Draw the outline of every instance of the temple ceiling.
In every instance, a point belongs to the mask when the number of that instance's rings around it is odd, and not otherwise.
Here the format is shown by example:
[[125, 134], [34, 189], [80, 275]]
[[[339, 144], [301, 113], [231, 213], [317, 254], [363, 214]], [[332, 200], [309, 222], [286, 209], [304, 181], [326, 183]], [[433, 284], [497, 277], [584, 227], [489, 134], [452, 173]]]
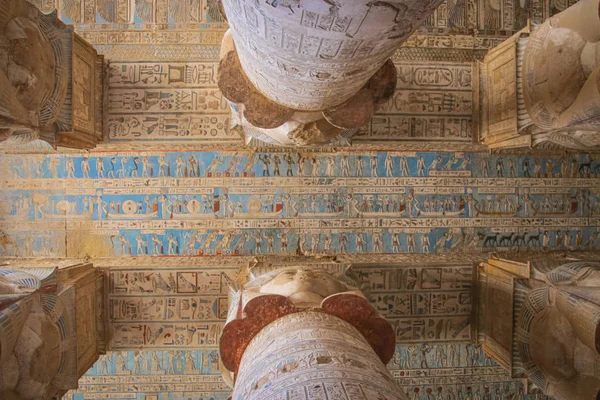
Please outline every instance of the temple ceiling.
[[57, 154], [43, 145], [23, 149], [37, 154], [1, 154], [0, 203], [0, 256], [92, 258], [103, 269], [108, 281], [107, 307], [112, 347], [81, 380], [79, 390], [68, 394], [67, 399], [227, 399], [230, 393], [218, 374], [218, 340], [225, 317], [229, 282], [256, 257], [342, 256], [369, 289], [369, 301], [393, 324], [399, 343], [389, 369], [412, 400], [537, 398], [522, 381], [514, 380], [470, 341], [472, 267], [482, 254], [495, 251], [584, 250], [598, 247], [599, 168], [594, 155], [490, 155], [474, 142], [479, 81], [474, 62], [525, 25], [528, 18], [539, 22], [574, 2], [553, 0], [503, 1], [450, 0], [442, 5], [393, 57], [399, 76], [395, 93], [351, 142], [317, 151], [277, 149], [252, 139], [247, 147], [231, 126], [229, 107], [215, 84], [220, 44], [227, 27], [215, 1], [190, 0], [32, 0], [43, 12], [57, 11], [60, 18], [71, 25], [109, 61], [105, 83], [105, 142], [89, 153]]

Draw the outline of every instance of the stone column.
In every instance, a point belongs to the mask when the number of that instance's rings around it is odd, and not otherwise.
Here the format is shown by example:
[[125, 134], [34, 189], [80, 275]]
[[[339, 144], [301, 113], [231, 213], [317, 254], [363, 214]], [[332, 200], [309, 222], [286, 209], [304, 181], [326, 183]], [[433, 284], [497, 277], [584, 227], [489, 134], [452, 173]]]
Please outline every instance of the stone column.
[[232, 399], [263, 400], [284, 398], [297, 399], [346, 399], [359, 400], [382, 399], [402, 399], [388, 370], [356, 328], [337, 317], [322, 312], [306, 311], [287, 315], [266, 326], [252, 341], [247, 348], [242, 359]]
[[233, 388], [233, 400], [260, 400], [283, 399], [305, 400], [330, 399], [367, 400], [406, 400], [405, 395], [397, 386], [385, 365], [392, 358], [395, 347], [395, 335], [389, 323], [376, 312], [353, 283], [341, 276], [333, 276], [323, 270], [300, 267], [286, 267], [256, 277], [234, 294], [230, 300], [229, 316], [220, 343], [222, 376]]
[[280, 144], [312, 145], [324, 143], [360, 127], [369, 121], [376, 108], [393, 94], [396, 83], [396, 70], [390, 58], [394, 52], [423, 21], [441, 4], [440, 0], [371, 1], [359, 0], [324, 1], [314, 0], [271, 0], [256, 2], [233, 0], [222, 0], [223, 7], [231, 28], [223, 40], [221, 64], [219, 70], [219, 85], [225, 97], [229, 100], [242, 128], [250, 135], [265, 135]]
[[[522, 81], [525, 106], [533, 124], [543, 130], [563, 130], [567, 132], [588, 131], [597, 135], [600, 130], [600, 92], [598, 86], [598, 77], [600, 73], [600, 58], [598, 54], [600, 47], [600, 0], [583, 0], [551, 18], [531, 33], [525, 51], [523, 62]], [[600, 144], [600, 139], [596, 139], [595, 144]]]
[[516, 378], [527, 377], [547, 395], [559, 400], [589, 399], [594, 400], [600, 398], [600, 301], [598, 281], [600, 263], [592, 262], [520, 262], [495, 259], [478, 266], [477, 281], [477, 337], [485, 352], [494, 358]]
[[105, 344], [103, 295], [104, 285], [102, 275], [90, 264], [72, 264], [61, 262], [56, 265], [40, 263], [30, 264], [24, 261], [21, 266], [17, 260], [12, 266], [0, 268], [0, 399], [7, 400], [45, 399], [64, 395], [68, 390], [77, 388], [78, 380], [94, 363], [104, 351]]
[[600, 146], [600, 56], [600, 0], [582, 0], [538, 26], [529, 26], [490, 52], [486, 57], [480, 69], [481, 82], [480, 107], [479, 113], [480, 129], [479, 139], [492, 148], [503, 149], [522, 147], [545, 148], [566, 148], [585, 150]]
[[37, 139], [42, 139], [54, 146], [91, 149], [102, 139], [102, 89], [103, 57], [98, 55], [95, 49], [74, 33], [73, 28], [65, 25], [54, 14], [44, 15], [32, 4], [24, 0], [3, 0], [0, 4], [0, 145], [5, 148], [15, 145], [21, 145]]

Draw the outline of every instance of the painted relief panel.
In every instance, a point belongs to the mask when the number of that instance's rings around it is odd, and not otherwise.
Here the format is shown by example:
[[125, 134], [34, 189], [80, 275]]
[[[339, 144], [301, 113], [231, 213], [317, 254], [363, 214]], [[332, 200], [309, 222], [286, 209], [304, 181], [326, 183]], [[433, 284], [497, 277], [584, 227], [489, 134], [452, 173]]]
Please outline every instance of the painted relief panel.
[[218, 348], [194, 350], [183, 349], [172, 351], [156, 350], [123, 351], [107, 352], [79, 381], [79, 389], [68, 393], [63, 399], [68, 400], [79, 400], [103, 398], [116, 399], [154, 400], [165, 399], [174, 400], [179, 399], [226, 400], [231, 394], [229, 387], [223, 382], [219, 374], [218, 364], [219, 360]]
[[[80, 35], [109, 60], [218, 60], [220, 44], [227, 25], [220, 14], [217, 0], [195, 0], [186, 2], [179, 0], [142, 1], [134, 0], [29, 0], [46, 13], [58, 10], [59, 18], [69, 24], [73, 24]], [[471, 61], [484, 56], [486, 51], [499, 44], [523, 27], [528, 17], [536, 23], [562, 10], [576, 1], [533, 0], [529, 1], [507, 0], [498, 1], [484, 0], [448, 0], [413, 34], [398, 53], [405, 59], [420, 60], [433, 58], [437, 60]]]
[[155, 268], [151, 270], [108, 268], [106, 272], [108, 279], [108, 296], [107, 309], [111, 340], [110, 345], [112, 349], [129, 349], [137, 347], [152, 348], [209, 348], [217, 346], [218, 342], [227, 313], [229, 284], [235, 280], [238, 269], [235, 265], [231, 267], [216, 265], [211, 268], [194, 269], [176, 268], [165, 269]]
[[480, 82], [480, 92], [477, 97], [480, 103], [477, 107], [480, 111], [480, 127], [477, 140], [490, 144], [509, 138], [518, 137], [519, 121], [517, 102], [522, 102], [519, 98], [517, 87], [517, 67], [518, 61], [517, 56], [519, 39], [515, 36], [487, 54], [484, 63], [479, 64]]
[[472, 153], [409, 153], [395, 152], [299, 153], [194, 152], [180, 153], [147, 152], [143, 153], [93, 153], [89, 155], [1, 156], [0, 161], [7, 173], [2, 179], [2, 255], [39, 256], [138, 256], [295, 254], [298, 250], [307, 254], [401, 253], [405, 252], [444, 253], [547, 248], [584, 249], [598, 244], [598, 164], [583, 155], [554, 159], [525, 156], [501, 156]]
[[403, 61], [396, 61], [398, 81], [395, 93], [387, 103], [383, 105], [368, 124], [352, 140], [357, 141], [365, 140], [374, 141], [411, 141], [444, 142], [453, 141], [471, 143], [472, 139], [472, 118], [473, 108], [472, 63], [419, 63]]
[[509, 47], [506, 52], [501, 55], [489, 66], [491, 77], [490, 75], [489, 107], [488, 111], [489, 117], [490, 130], [495, 131], [500, 131], [516, 127], [515, 121], [517, 117], [516, 92], [516, 63], [514, 59], [515, 47]]
[[97, 358], [98, 353], [97, 342], [96, 321], [100, 320], [101, 316], [96, 316], [97, 311], [95, 302], [96, 302], [97, 289], [94, 283], [90, 283], [87, 285], [79, 288], [76, 292], [77, 316], [76, 315], [77, 327], [77, 352], [80, 356], [78, 362], [78, 376], [86, 372], [86, 370]]
[[[110, 352], [101, 358], [79, 382], [80, 388], [66, 395], [65, 400], [80, 400], [100, 398], [150, 400], [177, 400], [182, 399], [225, 400], [232, 394], [221, 378], [218, 371], [218, 349], [210, 350], [179, 350], [171, 352], [156, 350]], [[538, 400], [546, 399], [543, 395], [527, 394], [524, 382], [513, 380], [479, 348], [469, 344], [425, 344], [421, 345], [398, 346], [394, 358], [388, 366], [396, 380], [411, 400], [449, 399], [464, 400], [479, 398]]]
[[419, 28], [407, 45], [411, 47], [424, 47], [448, 50], [445, 55], [457, 54], [456, 49], [469, 49], [476, 50], [491, 49], [516, 32], [526, 26], [528, 18], [535, 23], [539, 23], [552, 15], [557, 14], [578, 0], [557, 1], [551, 0], [504, 0], [500, 1], [488, 0], [446, 0], [426, 21], [424, 25]]
[[[554, 159], [465, 153], [389, 152], [352, 151], [334, 154], [303, 152], [177, 152], [179, 144], [170, 144], [166, 151], [124, 152], [93, 152], [88, 155], [0, 156], [0, 256], [49, 257], [116, 257], [124, 261], [134, 256], [167, 264], [177, 255], [201, 257], [224, 255], [233, 260], [257, 255], [280, 254], [357, 255], [414, 253], [454, 255], [481, 251], [596, 248], [600, 242], [600, 194], [598, 157], [574, 156]], [[107, 136], [118, 147], [126, 142], [193, 141], [201, 143], [242, 143], [229, 129], [229, 113], [215, 84], [219, 45], [226, 27], [215, 0], [30, 0], [46, 13], [58, 9], [61, 18], [111, 60], [108, 76]], [[199, 399], [226, 400], [231, 393], [218, 375], [218, 339], [227, 306], [227, 285], [240, 267], [234, 260], [230, 265], [199, 269], [170, 263], [168, 269], [128, 268], [116, 264], [109, 269], [108, 312], [114, 351], [101, 358], [80, 382], [80, 388], [66, 397], [77, 400], [101, 398], [150, 400]], [[470, 265], [361, 266], [354, 269], [369, 286], [369, 299], [393, 324], [401, 344], [388, 367], [411, 400], [535, 399], [520, 381], [514, 381], [479, 348], [466, 344], [470, 339]], [[374, 142], [421, 141], [471, 147], [473, 79], [477, 79], [470, 62], [476, 49], [484, 51], [504, 41], [529, 18], [538, 21], [567, 7], [575, 1], [533, 0], [447, 0], [405, 44], [419, 51], [414, 59], [452, 57], [453, 61], [419, 62], [396, 57], [399, 81], [395, 94], [354, 140]], [[82, 90], [77, 115], [86, 120], [88, 99]], [[76, 87], [86, 87], [86, 71], [75, 80]]]
[[218, 5], [213, 0], [193, 0], [186, 2], [181, 2], [177, 0], [142, 1], [124, 0], [81, 0], [72, 2], [60, 0], [31, 0], [44, 11], [49, 12], [59, 8], [59, 18], [68, 23], [78, 25], [82, 28], [87, 26], [104, 25], [109, 27], [121, 24], [131, 28], [140, 28], [147, 24], [156, 24], [165, 30], [167, 24], [172, 24], [172, 28], [183, 28], [187, 26], [197, 29], [224, 29], [224, 20], [218, 11]]
[[96, 78], [95, 73], [96, 56], [88, 51], [86, 47], [81, 44], [78, 38], [74, 42], [75, 50], [73, 56], [72, 92], [73, 127], [78, 130], [88, 133], [95, 133], [95, 120], [96, 108], [100, 108], [93, 93], [96, 93], [95, 82]]
[[412, 342], [416, 345], [430, 341], [470, 341], [470, 324], [472, 305], [471, 293], [472, 265], [453, 265], [418, 267], [393, 265], [385, 266], [358, 266], [352, 269], [366, 286], [365, 291], [376, 310], [390, 322], [395, 330], [397, 341], [404, 344]]
[[423, 343], [416, 345], [398, 345], [394, 358], [388, 365], [394, 377], [411, 400], [450, 399], [462, 400], [483, 399], [548, 399], [541, 394], [527, 393], [526, 381], [512, 380], [505, 370], [485, 355], [482, 348], [469, 344]]
[[[213, 82], [190, 78], [194, 74], [206, 76], [217, 66], [219, 47], [226, 25], [221, 17], [216, 0], [195, 0], [186, 2], [178, 0], [140, 1], [126, 0], [31, 0], [47, 13], [56, 7], [62, 20], [75, 25], [79, 34], [109, 60], [116, 63], [110, 73], [107, 127], [106, 134], [111, 141], [175, 140], [180, 141], [190, 140], [206, 142], [241, 142], [238, 136], [229, 131], [229, 113], [224, 100]], [[407, 53], [395, 59], [399, 72], [399, 87], [393, 97], [354, 140], [361, 141], [401, 141], [465, 144], [472, 142], [472, 97], [471, 92], [472, 67], [467, 61], [475, 60], [475, 50], [487, 50], [503, 41], [515, 31], [524, 26], [527, 18], [540, 20], [568, 5], [548, 0], [523, 1], [507, 0], [498, 2], [467, 0], [450, 0], [441, 6], [420, 30], [407, 41], [405, 48], [428, 48], [427, 53]], [[86, 108], [85, 90], [78, 99], [78, 116], [85, 116]], [[167, 62], [136, 62], [132, 60], [205, 60], [197, 63]], [[413, 59], [427, 59], [440, 49], [435, 58], [454, 61], [419, 63]], [[139, 80], [118, 80], [121, 73], [141, 76]], [[83, 86], [86, 74], [76, 76], [76, 85]], [[328, 44], [318, 47], [325, 53]]]
[[110, 62], [108, 79], [109, 91], [107, 102], [107, 138], [112, 141], [138, 141], [193, 140], [197, 142], [240, 142], [240, 137], [229, 131], [229, 108], [225, 99], [216, 86], [216, 62], [135, 63], [131, 62]]
[[[108, 126], [108, 139], [112, 141], [181, 140], [211, 142], [241, 141], [239, 136], [229, 131], [229, 107], [216, 86], [216, 62], [178, 62], [166, 63], [112, 62], [109, 67]], [[414, 63], [397, 60], [398, 84], [395, 94], [353, 140], [360, 141], [421, 141], [445, 143], [449, 141], [468, 144], [472, 143], [472, 118], [473, 108], [472, 63]]]
[[[377, 265], [359, 264], [352, 266], [353, 275], [359, 279], [374, 307], [396, 326], [399, 343], [394, 356], [388, 367], [404, 392], [413, 400], [450, 399], [468, 400], [477, 398], [520, 399], [543, 399], [536, 394], [527, 394], [523, 382], [513, 380], [478, 347], [468, 344], [469, 327], [464, 325], [460, 335], [447, 335], [445, 331], [423, 330], [429, 323], [413, 328], [412, 338], [398, 330], [398, 321], [404, 318], [445, 321], [452, 326], [454, 319], [470, 315], [471, 301], [472, 264], [420, 265]], [[113, 398], [155, 399], [181, 399], [194, 398], [224, 400], [231, 394], [218, 375], [218, 346], [207, 342], [188, 349], [179, 343], [172, 346], [145, 344], [143, 352], [126, 346], [101, 358], [81, 380], [79, 390], [68, 394], [67, 399]], [[153, 307], [176, 319], [180, 314], [171, 299], [176, 298], [185, 301], [196, 296], [218, 299], [228, 282], [235, 280], [239, 265], [234, 268], [225, 267], [220, 277], [218, 268], [184, 269], [172, 268], [161, 270], [109, 268], [109, 302], [121, 301], [132, 306], [142, 298], [154, 302]], [[159, 324], [164, 331], [180, 322], [166, 320]], [[125, 324], [136, 330], [145, 331], [144, 323]], [[193, 330], [189, 324], [180, 333]], [[130, 311], [135, 312], [140, 308], [133, 306]], [[122, 335], [116, 329], [112, 335]], [[212, 310], [219, 309], [213, 302]], [[200, 310], [203, 303], [197, 301]]]

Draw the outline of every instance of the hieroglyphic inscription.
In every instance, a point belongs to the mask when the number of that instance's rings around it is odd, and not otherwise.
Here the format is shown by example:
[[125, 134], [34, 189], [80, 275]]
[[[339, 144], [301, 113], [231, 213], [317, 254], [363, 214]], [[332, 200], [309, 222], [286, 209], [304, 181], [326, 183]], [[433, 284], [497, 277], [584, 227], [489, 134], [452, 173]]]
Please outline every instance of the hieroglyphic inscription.
[[112, 88], [134, 86], [137, 88], [170, 86], [177, 87], [195, 87], [193, 86], [217, 88], [216, 75], [218, 63], [214, 62], [198, 62], [144, 63], [121, 62], [111, 62], [109, 66], [109, 84]]
[[470, 318], [472, 306], [471, 285], [472, 265], [467, 264], [462, 266], [435, 266], [418, 268], [395, 265], [374, 267], [357, 265], [352, 270], [367, 283], [367, 291], [370, 300], [378, 312], [391, 322], [396, 330], [397, 340], [403, 343], [441, 340], [446, 341], [464, 341], [470, 339]]
[[[432, 13], [442, 0], [423, 0], [418, 3], [403, 3], [401, 7], [384, 3], [354, 4], [344, 7], [335, 6], [331, 8], [311, 3], [300, 3], [293, 5], [240, 2], [236, 0], [223, 0], [223, 6], [227, 14], [240, 62], [249, 81], [261, 92], [274, 101], [291, 109], [317, 111], [333, 107], [350, 98], [358, 91], [394, 51], [417, 27], [422, 18]], [[292, 12], [283, 12], [282, 7], [288, 7]], [[402, 24], [399, 18], [401, 12]]]
[[462, 400], [479, 398], [506, 399], [516, 398], [531, 399], [547, 399], [543, 396], [534, 394], [526, 394], [527, 389], [524, 382], [520, 380], [512, 380], [510, 374], [488, 357], [481, 348], [471, 344], [457, 343], [426, 343], [398, 345], [394, 357], [388, 366], [392, 374], [409, 398], [418, 400], [441, 399], [453, 399]]
[[97, 108], [100, 108], [97, 102], [96, 92], [98, 88], [95, 81], [97, 79], [96, 64], [96, 55], [80, 44], [78, 38], [74, 42], [73, 62], [72, 85], [72, 100], [73, 128], [87, 133], [95, 133], [95, 128]]
[[[192, 398], [226, 400], [232, 393], [219, 376], [218, 365], [218, 349], [165, 351], [155, 350], [110, 352], [99, 360], [79, 382], [79, 389], [68, 393], [64, 400], [79, 400], [100, 398], [117, 399], [157, 399], [160, 394], [168, 391], [173, 398]], [[419, 345], [398, 346], [394, 358], [388, 365], [392, 375], [411, 400], [428, 400], [440, 394], [445, 398], [465, 400], [489, 394], [500, 399], [517, 398], [520, 394], [524, 400], [544, 399], [535, 395], [527, 395], [522, 381], [512, 379], [477, 347], [463, 344], [425, 344]]]
[[[227, 26], [218, 10], [218, 2], [214, 0], [184, 2], [177, 0], [140, 1], [128, 0], [29, 0], [47, 14], [57, 9], [62, 20], [74, 25], [87, 41], [95, 45], [116, 45], [128, 43], [159, 45], [166, 42], [178, 47], [184, 42], [192, 44], [218, 45]], [[539, 22], [573, 4], [576, 0], [561, 2], [549, 0], [536, 0], [525, 2], [514, 0], [493, 1], [487, 0], [451, 0], [443, 3], [417, 32], [410, 37], [406, 45], [428, 48], [453, 48], [485, 49], [490, 48], [490, 43], [497, 44], [525, 26], [527, 18]], [[334, 25], [331, 16], [325, 15], [318, 21], [320, 29], [342, 29], [349, 22], [339, 21]], [[188, 51], [181, 59], [197, 57], [198, 52]], [[133, 56], [140, 48], [130, 48], [125, 53]], [[305, 23], [309, 24], [316, 19], [307, 15]], [[335, 48], [336, 43], [327, 43], [329, 48]], [[478, 33], [477, 37], [472, 36], [474, 31]], [[156, 59], [147, 57], [137, 59]]]
[[[596, 177], [600, 168], [585, 155], [557, 159], [525, 156], [491, 156], [475, 153], [407, 153], [397, 152], [299, 153], [197, 152], [179, 153], [147, 152], [80, 155], [4, 156], [0, 160], [8, 173], [2, 184], [3, 232], [7, 239], [1, 251], [7, 255], [64, 255], [67, 250], [74, 256], [97, 255], [108, 256], [237, 255], [292, 254], [299, 250], [315, 254], [362, 253], [446, 253], [487, 251], [496, 249], [589, 248], [598, 244], [598, 192]], [[16, 240], [29, 244], [19, 248], [9, 243]], [[65, 230], [70, 240], [64, 241]]]
[[118, 89], [114, 88], [110, 90], [108, 100], [108, 112], [112, 115], [119, 114], [144, 112], [148, 116], [160, 113], [195, 113], [210, 114], [215, 113], [226, 114], [228, 110], [226, 101], [217, 89]]
[[68, 23], [79, 25], [79, 29], [85, 29], [107, 27], [139, 29], [141, 25], [153, 24], [162, 29], [180, 29], [191, 28], [195, 30], [204, 29], [211, 29], [224, 30], [226, 26], [222, 17], [218, 11], [218, 6], [215, 1], [191, 0], [183, 3], [177, 0], [140, 1], [128, 0], [82, 0], [76, 1], [54, 0], [33, 0], [31, 1], [47, 13], [58, 9], [60, 18]]
[[398, 76], [398, 82], [395, 93], [387, 103], [383, 105], [365, 128], [353, 140], [428, 141], [472, 141], [472, 115], [473, 107], [472, 78], [472, 65], [468, 63], [418, 63], [402, 61], [396, 61]]
[[126, 399], [150, 399], [152, 395], [157, 400], [160, 393], [169, 393], [187, 398], [210, 398], [224, 400], [229, 396], [230, 390], [220, 377], [218, 364], [219, 356], [217, 348], [198, 350], [178, 350], [172, 351], [150, 350], [124, 351], [109, 352], [105, 355], [101, 356], [95, 365], [79, 381], [79, 386], [77, 390], [69, 392], [65, 399], [72, 400], [78, 400], [99, 398]]
[[[301, 400], [334, 398], [349, 392], [349, 398], [361, 400], [398, 397], [389, 372], [357, 329], [342, 319], [324, 313], [311, 311], [290, 314], [279, 318], [257, 334], [246, 349], [237, 374], [233, 396], [252, 400], [267, 399], [276, 396]], [[296, 379], [290, 380], [287, 373], [290, 368], [296, 375]]]
[[107, 98], [107, 133], [110, 140], [126, 141], [171, 140], [193, 140], [205, 142], [222, 141], [237, 142], [240, 138], [229, 131], [229, 106], [216, 86], [216, 63], [211, 62], [199, 63], [184, 63], [180, 62], [168, 63], [147, 63], [119, 62], [109, 65], [109, 92]]
[[[170, 351], [151, 350], [114, 352], [102, 357], [81, 381], [79, 390], [70, 394], [73, 399], [95, 398], [100, 395], [110, 398], [134, 398], [134, 393], [145, 393], [150, 396], [154, 393], [168, 390], [177, 396], [211, 396], [216, 399], [224, 400], [230, 395], [217, 375], [218, 352], [208, 346], [200, 350], [181, 349], [175, 348]], [[426, 400], [432, 395], [454, 396], [458, 399], [465, 400], [478, 395], [493, 394], [507, 398], [522, 395], [524, 399], [535, 399], [535, 395], [527, 396], [521, 381], [511, 380], [507, 373], [486, 356], [480, 348], [459, 342], [448, 343], [442, 338], [417, 343], [399, 344], [389, 367], [394, 377], [411, 399]], [[471, 265], [434, 265], [389, 265], [384, 267], [369, 265], [353, 265], [352, 269], [369, 291], [373, 300], [375, 294], [395, 296], [404, 293], [419, 293], [437, 294], [459, 292], [468, 288]], [[177, 278], [168, 278], [172, 270], [157, 271], [161, 278], [152, 278], [156, 270], [125, 269], [121, 268], [112, 274], [110, 292], [125, 296], [145, 293], [156, 285], [155, 298], [170, 297], [177, 291], [191, 292], [196, 285], [181, 284], [177, 290]], [[212, 292], [218, 292], [221, 285], [220, 280], [201, 279], [199, 285]], [[189, 275], [198, 269], [182, 271], [186, 275], [186, 281], [197, 282]], [[382, 301], [375, 299], [374, 306], [382, 310]], [[122, 281], [129, 274], [129, 282]], [[164, 279], [168, 285], [161, 284]], [[133, 278], [132, 273], [139, 274]]]
[[497, 1], [487, 0], [448, 0], [442, 4], [418, 31], [422, 33], [437, 34], [457, 34], [468, 35], [474, 30], [478, 30], [479, 34], [500, 35], [520, 30], [526, 25], [528, 19], [538, 23], [574, 4], [577, 0], [560, 1], [546, 0], [534, 0], [530, 1], [508, 0]]
[[[223, 323], [227, 314], [227, 302], [228, 284], [236, 279], [237, 267], [220, 266], [215, 268], [191, 269], [154, 269], [150, 270], [107, 268], [105, 273], [108, 277], [108, 315], [112, 349], [129, 348], [140, 346], [155, 348], [213, 347], [217, 345]], [[156, 246], [155, 242], [149, 246]]]

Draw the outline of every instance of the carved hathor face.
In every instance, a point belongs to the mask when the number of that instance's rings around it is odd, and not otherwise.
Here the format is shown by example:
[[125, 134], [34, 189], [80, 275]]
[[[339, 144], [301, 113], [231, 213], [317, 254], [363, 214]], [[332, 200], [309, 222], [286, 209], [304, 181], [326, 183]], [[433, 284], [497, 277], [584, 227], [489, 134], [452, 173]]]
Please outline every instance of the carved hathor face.
[[43, 105], [44, 101], [51, 93], [54, 85], [55, 75], [55, 59], [52, 45], [43, 35], [36, 24], [32, 21], [23, 17], [17, 17], [7, 23], [2, 33], [6, 38], [10, 49], [5, 58], [6, 64], [0, 64], [0, 68], [6, 75], [15, 92], [20, 103], [28, 110], [36, 111]]
[[318, 306], [323, 299], [331, 295], [342, 292], [347, 291], [349, 287], [323, 270], [293, 267], [276, 271], [273, 276], [260, 283], [258, 290], [260, 293], [281, 295], [289, 298], [294, 304], [307, 306], [311, 305]]

